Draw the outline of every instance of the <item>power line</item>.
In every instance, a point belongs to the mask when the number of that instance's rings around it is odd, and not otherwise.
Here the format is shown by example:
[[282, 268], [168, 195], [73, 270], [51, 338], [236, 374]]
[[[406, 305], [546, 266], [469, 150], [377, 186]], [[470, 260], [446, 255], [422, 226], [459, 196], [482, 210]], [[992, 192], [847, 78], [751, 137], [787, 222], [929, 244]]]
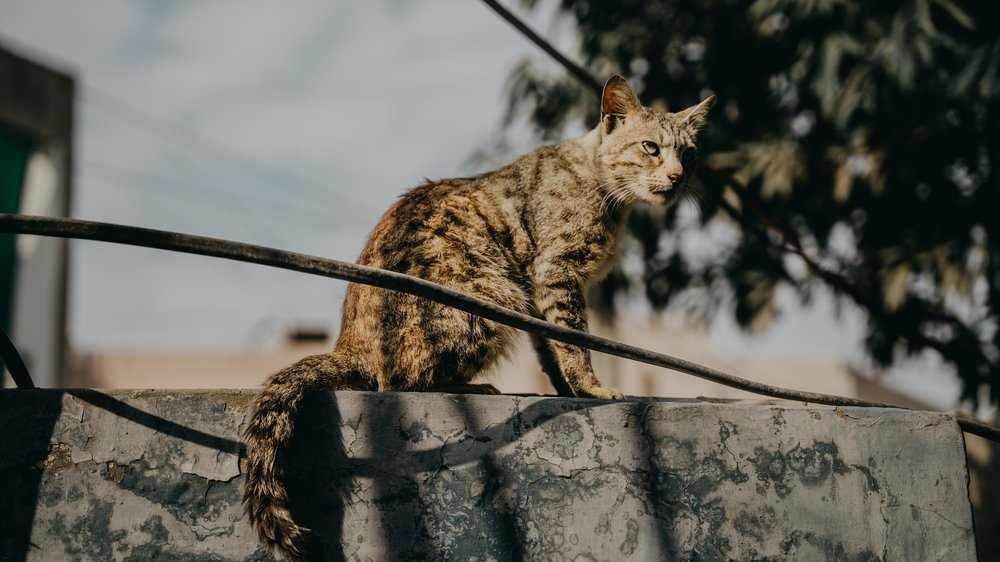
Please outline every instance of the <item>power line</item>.
[[[350, 204], [378, 216], [382, 211], [347, 193], [332, 191], [329, 186], [225, 143], [151, 112], [89, 83], [78, 81], [85, 94], [81, 96], [78, 91], [74, 99], [136, 128], [147, 132], [189, 152], [209, 159], [252, 177], [258, 177], [246, 170], [246, 165], [291, 179], [292, 183], [283, 187], [311, 188], [312, 195], [297, 195], [310, 206], [316, 206], [318, 196], [321, 201], [333, 196], [339, 197]], [[55, 61], [64, 67], [73, 67], [73, 63], [59, 56], [31, 46], [21, 45], [27, 50], [36, 52], [38, 56]]]
[[491, 9], [537, 46], [558, 62], [579, 81], [593, 90], [600, 94], [602, 89], [601, 84], [586, 70], [570, 60], [518, 18], [495, 0], [483, 0]]
[[303, 176], [296, 172], [262, 159], [250, 153], [222, 142], [162, 117], [91, 85], [84, 84], [85, 95], [80, 100], [84, 103], [122, 121], [184, 149], [207, 157], [236, 171], [256, 177], [245, 169], [249, 166], [292, 180], [292, 185], [310, 188], [311, 196], [299, 196], [305, 201], [315, 205], [317, 196], [324, 200], [332, 196], [338, 197], [354, 206], [373, 213], [378, 212], [372, 206], [346, 193], [332, 191], [329, 186]]
[[[227, 189], [220, 186], [196, 183], [104, 162], [83, 161], [82, 174], [96, 180], [144, 192], [152, 192], [136, 186], [153, 183], [182, 189], [212, 203], [214, 207], [225, 212], [255, 221], [255, 227], [260, 221], [275, 220], [292, 227], [304, 227], [320, 230], [329, 230], [329, 224], [334, 219], [319, 208], [298, 205], [293, 202], [256, 194]], [[268, 206], [268, 212], [262, 212], [249, 205], [247, 199], [252, 199]], [[338, 220], [358, 218], [353, 215], [341, 212]], [[288, 215], [274, 213], [276, 208], [284, 208]], [[315, 222], [301, 220], [305, 216], [310, 216]], [[244, 210], [244, 213], [238, 213], [234, 205]], [[114, 181], [120, 179], [125, 182]]]
[[[85, 170], [102, 170], [107, 173], [107, 177], [90, 179], [114, 187], [154, 195], [175, 203], [184, 201], [156, 189], [145, 189], [139, 186], [154, 182], [184, 188], [193, 192], [198, 197], [210, 204], [217, 210], [233, 216], [244, 229], [254, 235], [263, 233], [271, 239], [287, 242], [289, 238], [283, 233], [271, 227], [268, 221], [275, 220], [300, 229], [305, 228], [318, 232], [322, 232], [324, 237], [345, 235], [328, 228], [330, 217], [324, 215], [317, 209], [308, 209], [304, 207], [296, 210], [293, 218], [283, 219], [282, 215], [260, 212], [249, 205], [239, 196], [232, 197], [226, 196], [224, 192], [207, 190], [202, 186], [173, 178], [133, 170], [112, 164], [96, 162], [85, 162]], [[286, 287], [269, 277], [264, 277], [266, 283], [271, 286], [270, 295], [275, 296], [288, 308], [295, 302]], [[314, 224], [301, 219], [303, 213], [316, 215], [317, 220]], [[284, 204], [262, 197], [269, 205]], [[184, 205], [185, 209], [189, 209], [191, 205]], [[139, 179], [142, 183], [132, 183]]]
[[[156, 190], [148, 190], [127, 182], [118, 181], [112, 177], [96, 177], [89, 180], [113, 188], [123, 189], [132, 192], [139, 192], [145, 195], [150, 195], [175, 204], [181, 202], [185, 213], [192, 208], [190, 202], [181, 201], [167, 193]], [[239, 213], [235, 208], [213, 205], [214, 209], [238, 219], [239, 224], [247, 226], [246, 230], [258, 235], [262, 230], [273, 239], [285, 239], [264, 223], [257, 219], [253, 219], [253, 228], [248, 227], [247, 220], [252, 218], [246, 214]]]
[[[101, 241], [201, 255], [257, 264], [332, 278], [410, 294], [527, 332], [572, 345], [676, 371], [745, 391], [787, 400], [837, 406], [891, 408], [908, 409], [881, 402], [787, 389], [749, 380], [678, 358], [561, 326], [501, 306], [430, 281], [392, 271], [250, 244], [167, 231], [73, 219], [0, 214], [0, 232], [38, 235]], [[965, 431], [1000, 443], [1000, 429], [977, 421], [956, 418], [956, 422]]]

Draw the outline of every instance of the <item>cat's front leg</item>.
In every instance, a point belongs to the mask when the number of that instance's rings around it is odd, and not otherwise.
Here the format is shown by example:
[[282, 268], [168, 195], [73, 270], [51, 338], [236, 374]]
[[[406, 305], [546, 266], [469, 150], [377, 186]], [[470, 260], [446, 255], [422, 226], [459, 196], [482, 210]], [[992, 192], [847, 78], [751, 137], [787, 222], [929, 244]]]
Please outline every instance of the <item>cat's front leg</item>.
[[[561, 342], [537, 338], [535, 344], [544, 371], [551, 378], [556, 389], [562, 393], [568, 388], [574, 396], [607, 399], [619, 399], [623, 397], [621, 393], [611, 388], [602, 387], [592, 370], [590, 350]], [[581, 331], [587, 332], [586, 308], [581, 283], [568, 271], [566, 275], [551, 275], [536, 279], [534, 290], [537, 309], [543, 318], [549, 322]], [[557, 377], [561, 377], [565, 384], [559, 385]]]

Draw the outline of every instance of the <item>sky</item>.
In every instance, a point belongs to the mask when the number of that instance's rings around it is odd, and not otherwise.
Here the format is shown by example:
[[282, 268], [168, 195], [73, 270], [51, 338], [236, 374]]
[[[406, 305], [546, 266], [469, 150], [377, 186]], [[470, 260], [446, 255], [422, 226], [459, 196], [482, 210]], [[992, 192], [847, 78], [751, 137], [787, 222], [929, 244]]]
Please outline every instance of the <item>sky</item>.
[[[482, 3], [466, 0], [370, 0], [353, 2], [229, 0], [204, 1], [0, 0], [0, 45], [75, 75], [79, 87], [73, 217], [220, 237], [353, 262], [380, 215], [405, 190], [424, 180], [481, 172], [472, 156], [498, 134], [505, 105], [505, 81], [513, 66], [527, 57], [560, 70]], [[343, 282], [210, 258], [75, 240], [71, 245], [70, 340], [76, 349], [253, 347], [263, 345], [287, 327], [304, 324], [337, 327]], [[768, 332], [751, 338], [722, 315], [707, 333], [718, 352], [822, 356], [850, 363], [862, 363], [863, 314], [821, 292], [809, 308], [803, 308], [790, 293], [779, 293], [779, 318]], [[903, 366], [921, 374], [917, 392], [944, 408], [953, 404], [958, 384], [931, 361]], [[565, 52], [572, 52], [573, 37], [569, 26], [544, 9], [525, 18]], [[528, 139], [528, 134], [514, 127], [513, 139]]]

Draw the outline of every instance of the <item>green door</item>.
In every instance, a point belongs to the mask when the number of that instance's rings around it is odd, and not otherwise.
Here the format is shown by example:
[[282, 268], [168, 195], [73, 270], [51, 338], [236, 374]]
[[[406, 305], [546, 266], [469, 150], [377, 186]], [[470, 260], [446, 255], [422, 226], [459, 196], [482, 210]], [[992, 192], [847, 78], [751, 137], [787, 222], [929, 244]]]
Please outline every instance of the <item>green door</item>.
[[[31, 149], [31, 143], [23, 137], [4, 129], [0, 129], [0, 213], [15, 213], [19, 212], [27, 158]], [[11, 329], [14, 287], [16, 276], [16, 261], [15, 234], [0, 234], [0, 327], [9, 334]]]

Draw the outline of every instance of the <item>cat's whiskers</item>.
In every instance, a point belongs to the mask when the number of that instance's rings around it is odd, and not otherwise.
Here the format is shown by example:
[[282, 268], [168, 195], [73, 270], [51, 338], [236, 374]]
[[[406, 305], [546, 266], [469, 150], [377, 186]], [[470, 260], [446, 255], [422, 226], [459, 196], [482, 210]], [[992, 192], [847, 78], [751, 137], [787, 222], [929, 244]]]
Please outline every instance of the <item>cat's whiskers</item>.
[[615, 212], [619, 207], [627, 205], [633, 202], [636, 197], [634, 192], [630, 187], [630, 185], [623, 185], [609, 192], [607, 208], [607, 212]]
[[632, 203], [637, 197], [632, 187], [637, 178], [616, 177], [599, 185], [599, 188], [608, 188], [602, 199], [602, 203], [606, 212], [611, 213], [615, 212], [618, 207]]
[[690, 202], [695, 211], [696, 219], [701, 222], [703, 215], [703, 206], [705, 203], [705, 196], [703, 192], [695, 186], [689, 185], [682, 195], [682, 199]]
[[[597, 189], [608, 189], [609, 192], [631, 184], [634, 180], [634, 178], [626, 177], [616, 177], [598, 184]], [[605, 197], [607, 197], [606, 193]]]

